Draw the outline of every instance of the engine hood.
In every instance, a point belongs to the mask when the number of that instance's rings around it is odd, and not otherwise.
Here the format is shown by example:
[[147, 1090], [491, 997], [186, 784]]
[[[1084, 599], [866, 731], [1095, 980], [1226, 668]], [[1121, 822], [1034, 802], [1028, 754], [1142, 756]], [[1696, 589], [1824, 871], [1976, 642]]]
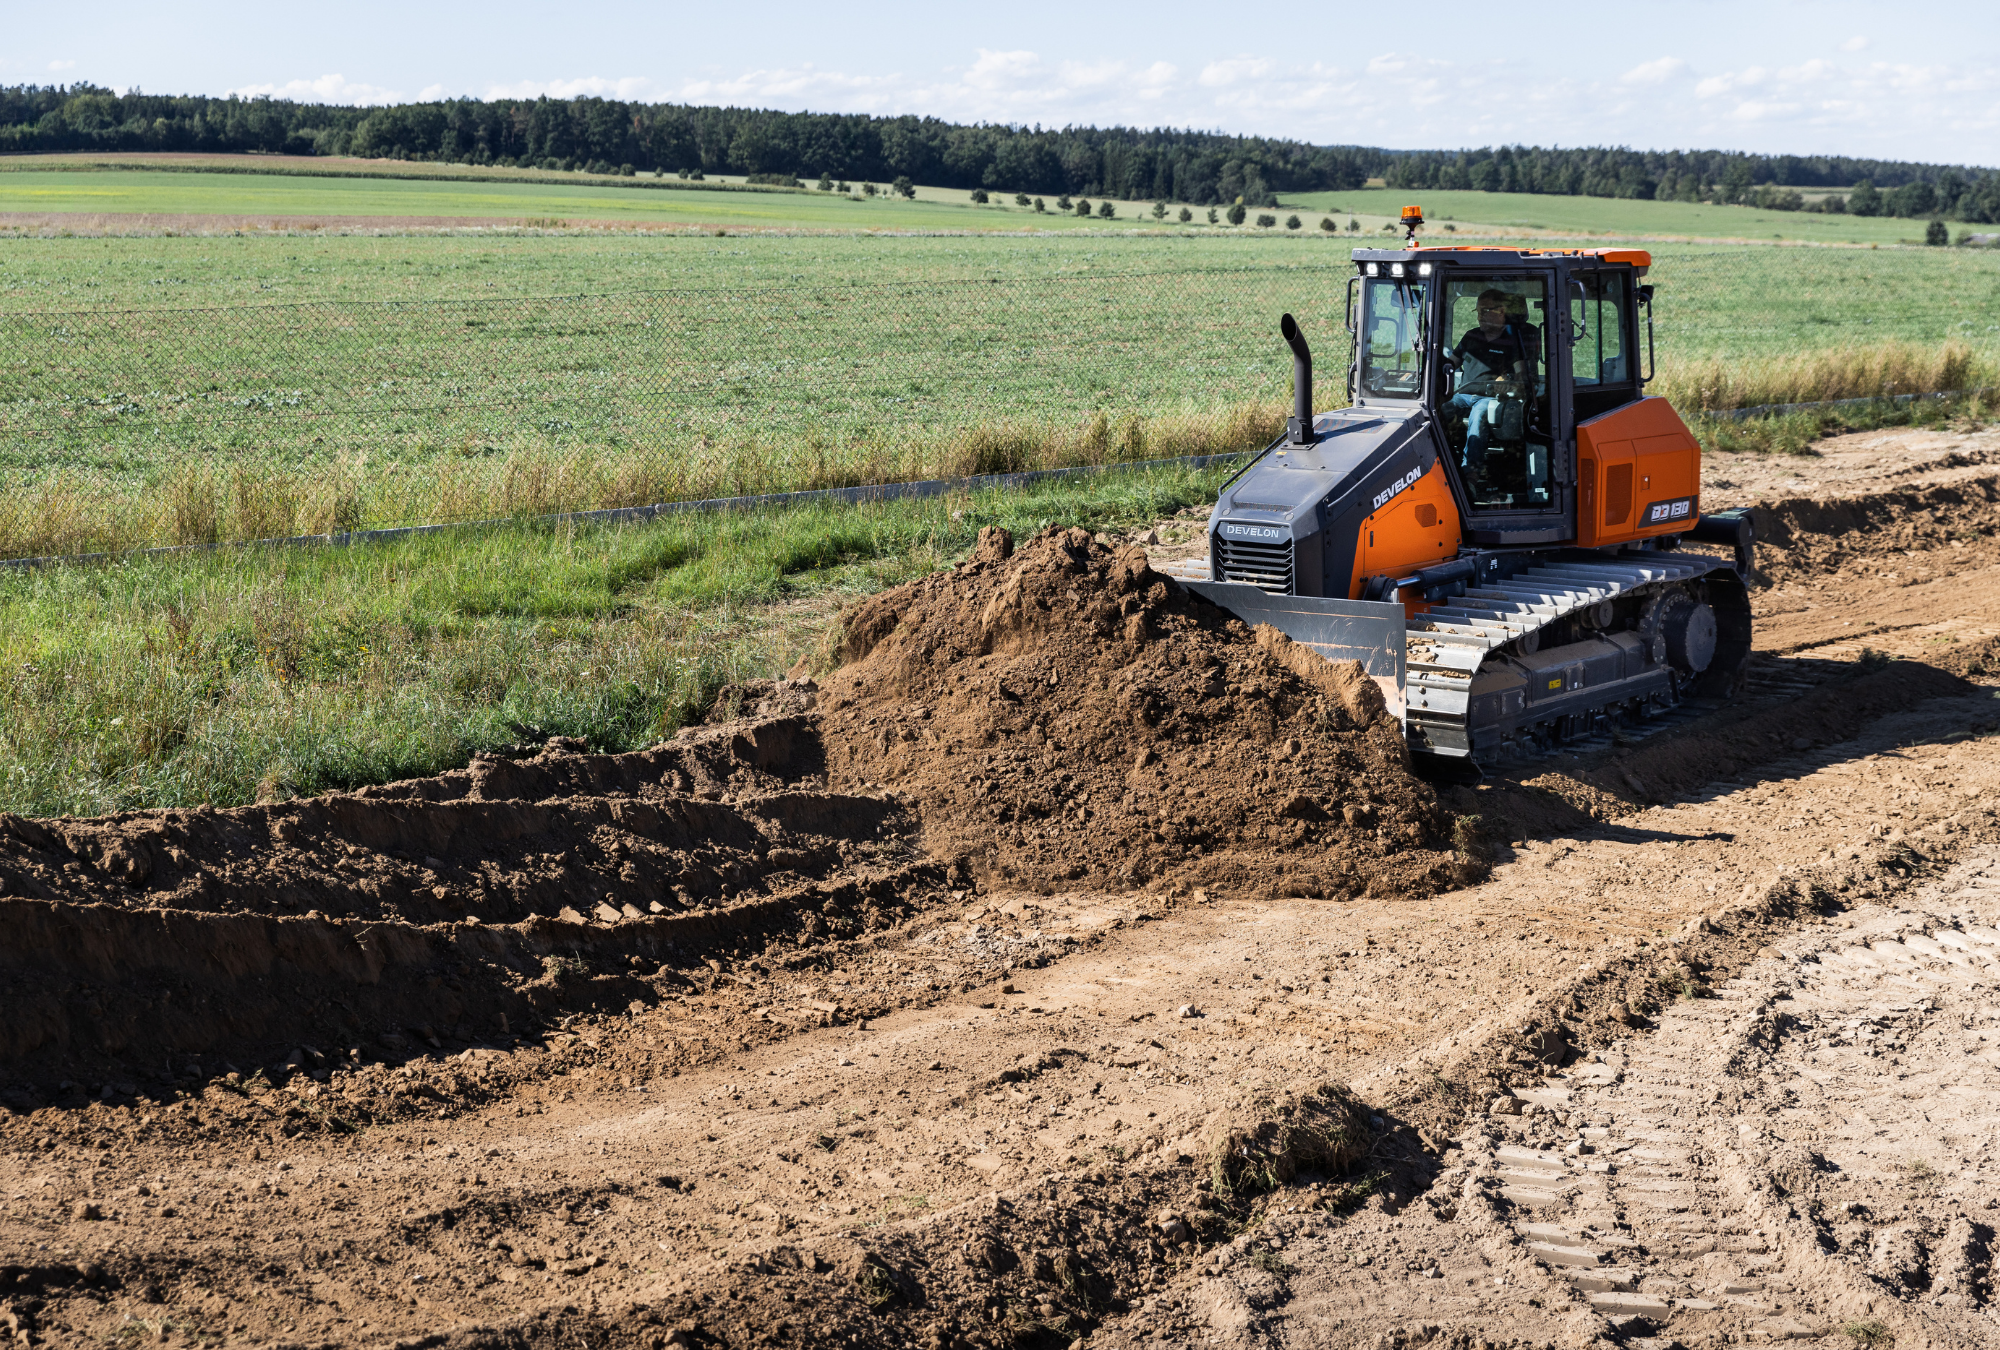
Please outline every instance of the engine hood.
[[[1321, 414], [1314, 419], [1315, 444], [1301, 447], [1280, 442], [1269, 449], [1221, 495], [1211, 515], [1210, 534], [1220, 531], [1227, 537], [1266, 543], [1304, 539], [1320, 531], [1330, 511], [1338, 510], [1351, 495], [1395, 495], [1398, 478], [1413, 471], [1404, 450], [1417, 440], [1429, 450], [1428, 417], [1420, 407], [1388, 411], [1369, 406]], [[1431, 455], [1418, 455], [1417, 474], [1429, 469]]]

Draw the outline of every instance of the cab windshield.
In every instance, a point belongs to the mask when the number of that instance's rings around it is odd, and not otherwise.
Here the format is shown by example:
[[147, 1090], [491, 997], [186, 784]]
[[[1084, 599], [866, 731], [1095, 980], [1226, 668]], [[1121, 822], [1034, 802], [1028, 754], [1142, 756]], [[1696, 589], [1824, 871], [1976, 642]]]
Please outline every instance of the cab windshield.
[[1423, 361], [1425, 287], [1421, 282], [1370, 278], [1363, 287], [1361, 324], [1358, 335], [1359, 397], [1416, 399], [1420, 396]]

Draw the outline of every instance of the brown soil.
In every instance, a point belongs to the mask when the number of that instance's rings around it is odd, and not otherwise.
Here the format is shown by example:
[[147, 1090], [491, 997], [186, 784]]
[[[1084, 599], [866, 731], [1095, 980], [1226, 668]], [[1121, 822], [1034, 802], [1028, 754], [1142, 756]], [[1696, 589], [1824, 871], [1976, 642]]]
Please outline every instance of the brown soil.
[[1051, 894], [1057, 887], [1226, 886], [1234, 893], [1346, 898], [1361, 893], [1429, 895], [1457, 875], [1448, 822], [1431, 791], [1410, 774], [1398, 725], [1356, 663], [1329, 664], [1272, 629], [1252, 630], [1152, 569], [1142, 548], [1113, 553], [1081, 530], [1047, 530], [1015, 553], [1000, 539], [968, 564], [873, 597], [853, 613], [825, 694], [829, 782], [850, 792], [886, 786], [920, 804], [927, 850], [984, 879]]
[[[1995, 617], [1989, 505], [1973, 474], [1899, 496], [1848, 490], [1845, 516], [1772, 506], [1793, 534], [1771, 551], [1750, 693], [1635, 743], [1580, 747], [1440, 802], [1402, 775], [1360, 684], [1318, 674], [1149, 576], [1139, 557], [1058, 532], [863, 606], [848, 623], [851, 659], [824, 679], [733, 691], [721, 722], [639, 756], [578, 756], [562, 746], [387, 790], [244, 811], [5, 823], [0, 912], [0, 1318], [44, 1343], [593, 1346], [1523, 1345], [1808, 1340], [1955, 1347], [1993, 1340], [1993, 961], [2000, 948], [2000, 700], [1966, 653]], [[1449, 891], [1451, 811], [1483, 818], [1457, 835], [1492, 871]]]

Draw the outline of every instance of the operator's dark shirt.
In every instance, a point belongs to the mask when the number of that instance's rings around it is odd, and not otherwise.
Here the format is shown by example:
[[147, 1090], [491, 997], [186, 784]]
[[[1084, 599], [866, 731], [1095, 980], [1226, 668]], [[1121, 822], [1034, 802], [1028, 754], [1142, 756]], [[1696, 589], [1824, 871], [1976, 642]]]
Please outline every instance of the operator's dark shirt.
[[1517, 378], [1516, 363], [1525, 363], [1526, 376], [1522, 383], [1531, 391], [1536, 383], [1537, 361], [1540, 349], [1539, 333], [1535, 325], [1510, 319], [1497, 337], [1489, 339], [1482, 327], [1476, 326], [1467, 331], [1454, 350], [1459, 356], [1477, 358], [1494, 377], [1502, 374]]

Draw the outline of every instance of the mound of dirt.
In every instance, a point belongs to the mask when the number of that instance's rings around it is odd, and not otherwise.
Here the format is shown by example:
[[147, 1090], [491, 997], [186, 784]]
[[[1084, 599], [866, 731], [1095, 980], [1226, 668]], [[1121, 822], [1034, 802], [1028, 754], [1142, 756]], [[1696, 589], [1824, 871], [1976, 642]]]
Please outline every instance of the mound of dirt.
[[1357, 663], [1329, 663], [1270, 628], [1252, 629], [1150, 568], [1143, 549], [1109, 550], [1080, 529], [1047, 529], [1017, 551], [990, 537], [968, 563], [871, 598], [851, 612], [839, 652], [845, 663], [825, 679], [819, 719], [830, 791], [895, 790], [917, 805], [928, 851], [989, 881], [1034, 889], [1220, 886], [1233, 893], [1328, 897], [1426, 895], [1455, 882], [1465, 864], [1450, 850], [1450, 821], [1430, 788], [1411, 774], [1400, 728]]

